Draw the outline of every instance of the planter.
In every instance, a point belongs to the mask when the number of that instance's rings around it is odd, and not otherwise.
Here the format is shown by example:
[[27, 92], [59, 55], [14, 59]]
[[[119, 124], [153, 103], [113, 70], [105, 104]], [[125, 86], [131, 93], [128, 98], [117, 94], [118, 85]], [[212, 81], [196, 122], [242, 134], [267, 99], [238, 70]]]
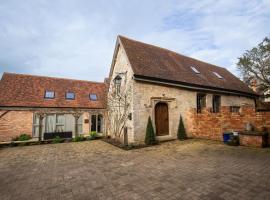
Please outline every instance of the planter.
[[239, 133], [240, 145], [246, 146], [259, 147], [259, 148], [266, 147], [268, 144], [268, 133], [266, 132], [246, 131], [248, 132], [241, 132]]

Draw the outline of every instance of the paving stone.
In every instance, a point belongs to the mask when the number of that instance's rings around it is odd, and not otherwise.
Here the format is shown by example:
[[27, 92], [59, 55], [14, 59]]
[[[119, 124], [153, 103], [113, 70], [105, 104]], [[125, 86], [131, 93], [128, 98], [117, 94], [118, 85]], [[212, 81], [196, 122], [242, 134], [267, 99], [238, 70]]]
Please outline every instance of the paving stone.
[[243, 147], [230, 147], [217, 142], [202, 140], [170, 141], [156, 146], [128, 151], [123, 150], [98, 140], [86, 142], [55, 144], [9, 148], [0, 149], [0, 199], [32, 199], [97, 199], [102, 200], [125, 199], [150, 199], [225, 199], [269, 199], [270, 191], [270, 148], [258, 149]]

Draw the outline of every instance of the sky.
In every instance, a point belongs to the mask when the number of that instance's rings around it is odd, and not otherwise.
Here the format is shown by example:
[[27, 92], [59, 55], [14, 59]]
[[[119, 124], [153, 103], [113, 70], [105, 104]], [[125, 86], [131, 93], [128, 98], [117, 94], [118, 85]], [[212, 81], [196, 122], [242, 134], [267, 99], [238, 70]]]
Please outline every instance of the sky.
[[130, 38], [166, 48], [194, 58], [226, 68], [237, 76], [239, 74], [236, 63], [238, 59], [245, 51], [257, 45], [265, 37], [270, 35], [270, 0], [225, 0], [221, 1], [215, 0], [129, 0], [25, 0], [0, 0], [0, 78], [3, 72], [10, 72], [97, 81], [102, 81], [108, 76], [113, 55], [116, 39], [119, 34]]

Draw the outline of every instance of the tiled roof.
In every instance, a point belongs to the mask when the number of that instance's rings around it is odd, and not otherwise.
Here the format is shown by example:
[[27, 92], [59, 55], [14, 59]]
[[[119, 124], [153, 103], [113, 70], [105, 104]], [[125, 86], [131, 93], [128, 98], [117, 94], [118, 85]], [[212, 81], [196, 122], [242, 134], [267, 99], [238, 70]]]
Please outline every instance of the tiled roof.
[[[191, 85], [208, 88], [216, 89], [224, 91], [233, 91], [245, 94], [252, 95], [258, 95], [253, 91], [244, 83], [226, 69], [182, 55], [172, 51], [162, 48], [137, 41], [121, 36], [119, 36], [120, 43], [122, 44], [133, 70], [135, 77], [140, 76], [152, 79], [157, 79], [161, 80], [165, 82], [172, 82], [180, 83], [184, 85]], [[196, 73], [191, 67], [195, 67], [200, 73]], [[224, 78], [220, 78], [213, 73], [217, 73]]]
[[[0, 106], [3, 107], [15, 106], [16, 107], [42, 107], [65, 108], [76, 108], [97, 109], [106, 108], [106, 83], [101, 83], [85, 81], [68, 79], [37, 76], [7, 73], [4, 73], [0, 82]], [[45, 90], [55, 91], [55, 98], [51, 99], [44, 99]], [[65, 99], [65, 92], [75, 92], [75, 100], [69, 100]], [[93, 101], [89, 100], [89, 93], [96, 94], [98, 99], [97, 101]]]

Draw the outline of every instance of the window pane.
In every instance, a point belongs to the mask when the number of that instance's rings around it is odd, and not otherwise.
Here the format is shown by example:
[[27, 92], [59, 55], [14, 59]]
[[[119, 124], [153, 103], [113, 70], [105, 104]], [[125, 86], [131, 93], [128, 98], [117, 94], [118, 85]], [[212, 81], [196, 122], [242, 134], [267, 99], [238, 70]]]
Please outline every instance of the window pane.
[[204, 94], [197, 94], [197, 112], [200, 113], [201, 113], [202, 109], [202, 108], [206, 107], [206, 95]]
[[39, 124], [39, 119], [38, 115], [34, 114], [34, 118], [33, 123], [35, 124]]
[[82, 124], [79, 124], [77, 125], [78, 129], [78, 133], [81, 134], [82, 134]]
[[55, 124], [55, 115], [47, 115], [46, 118], [46, 129], [45, 127], [46, 132], [54, 132]]
[[56, 125], [56, 132], [64, 132], [64, 125]]
[[97, 131], [96, 128], [96, 115], [91, 115], [91, 131]]
[[65, 119], [64, 116], [65, 115], [58, 115], [60, 114], [56, 115], [56, 123], [59, 124], [64, 124]]
[[39, 126], [34, 126], [33, 131], [33, 137], [38, 137], [39, 135]]
[[214, 95], [213, 98], [213, 103], [212, 101], [213, 106], [212, 104], [213, 108], [213, 113], [218, 113], [220, 110], [220, 96], [218, 95]]
[[97, 95], [95, 94], [90, 94], [89, 96], [90, 100], [95, 101], [97, 100]]
[[102, 128], [103, 124], [103, 116], [102, 115], [98, 115], [98, 121], [97, 128], [97, 132], [102, 133], [103, 132]]
[[54, 91], [45, 91], [45, 98], [54, 98]]
[[75, 99], [75, 94], [72, 92], [67, 92], [66, 95], [66, 99]]

